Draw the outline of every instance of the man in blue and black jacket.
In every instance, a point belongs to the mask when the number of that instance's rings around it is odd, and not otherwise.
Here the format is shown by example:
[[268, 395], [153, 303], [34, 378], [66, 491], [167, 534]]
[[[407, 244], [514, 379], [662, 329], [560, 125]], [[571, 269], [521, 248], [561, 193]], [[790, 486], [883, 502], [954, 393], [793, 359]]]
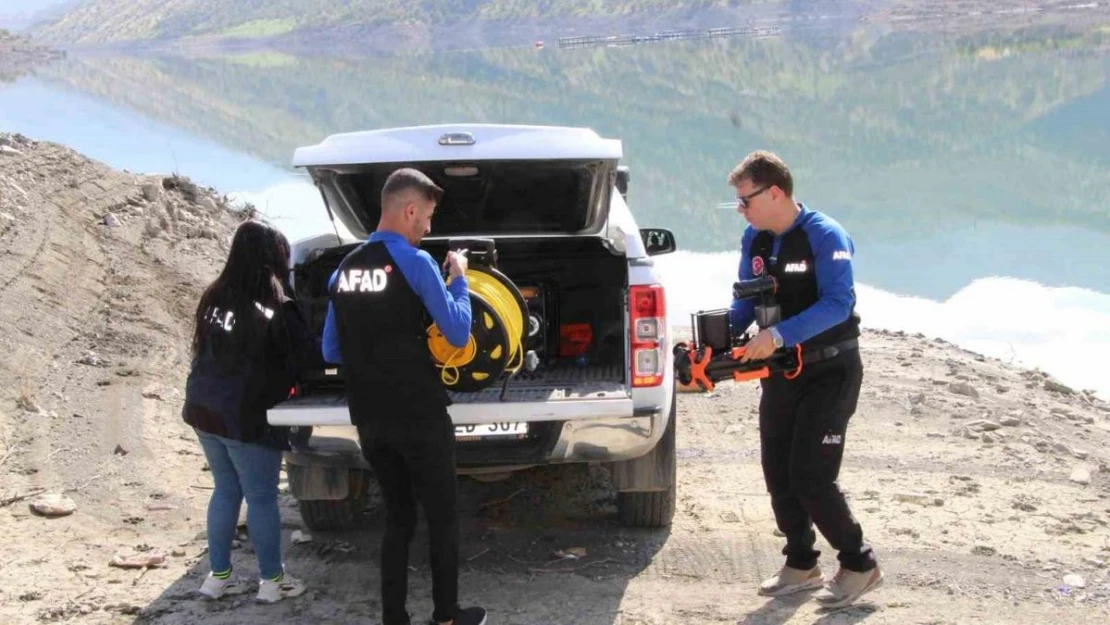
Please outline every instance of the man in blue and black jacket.
[[[844, 607], [880, 585], [884, 579], [871, 547], [864, 542], [862, 531], [837, 484], [848, 423], [856, 408], [864, 372], [858, 348], [859, 327], [852, 270], [853, 242], [841, 225], [829, 217], [794, 200], [792, 175], [784, 162], [769, 151], [752, 152], [730, 173], [729, 183], [737, 193], [738, 210], [749, 223], [742, 237], [739, 280], [746, 280], [768, 275], [775, 279], [779, 319], [761, 329], [748, 344], [744, 360], [766, 359], [777, 349], [794, 349], [801, 344], [804, 362], [801, 374], [791, 379], [779, 374], [763, 379], [759, 411], [762, 467], [778, 528], [786, 535], [785, 565], [780, 572], [760, 585], [760, 595], [779, 596], [824, 586], [814, 598], [825, 607]], [[825, 580], [819, 568], [813, 525], [838, 552], [839, 570], [831, 580]], [[747, 299], [733, 300], [729, 322], [736, 334], [745, 331], [755, 318], [754, 302]]]
[[446, 264], [453, 279], [447, 287], [432, 256], [416, 246], [431, 229], [431, 220], [444, 191], [421, 171], [404, 167], [390, 174], [381, 191], [381, 215], [377, 229], [366, 242], [349, 253], [330, 279], [330, 301], [323, 334], [323, 354], [326, 361], [344, 366], [350, 420], [357, 426], [361, 448], [378, 481], [388, 510], [381, 552], [381, 588], [384, 625], [407, 625], [411, 622], [406, 606], [409, 549], [417, 523], [416, 504], [422, 505], [428, 525], [434, 601], [433, 621], [440, 624], [481, 625], [487, 620], [483, 608], [460, 609], [457, 603], [458, 551], [458, 521], [454, 426], [446, 408], [451, 403], [427, 344], [428, 317], [435, 322], [449, 343], [459, 348], [468, 344], [472, 319], [464, 255], [448, 252]]

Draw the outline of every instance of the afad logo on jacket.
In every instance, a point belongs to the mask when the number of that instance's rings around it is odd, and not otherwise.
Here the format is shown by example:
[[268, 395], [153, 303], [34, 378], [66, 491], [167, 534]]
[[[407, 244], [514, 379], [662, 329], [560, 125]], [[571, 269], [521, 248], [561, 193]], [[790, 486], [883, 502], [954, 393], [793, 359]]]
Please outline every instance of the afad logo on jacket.
[[765, 266], [763, 258], [760, 256], [756, 256], [752, 258], [751, 264], [751, 268], [753, 276], [760, 276], [764, 273]]
[[337, 288], [337, 292], [343, 293], [364, 292], [381, 292], [388, 286], [388, 276], [392, 271], [392, 266], [388, 265], [383, 268], [364, 269], [352, 268], [339, 274]]

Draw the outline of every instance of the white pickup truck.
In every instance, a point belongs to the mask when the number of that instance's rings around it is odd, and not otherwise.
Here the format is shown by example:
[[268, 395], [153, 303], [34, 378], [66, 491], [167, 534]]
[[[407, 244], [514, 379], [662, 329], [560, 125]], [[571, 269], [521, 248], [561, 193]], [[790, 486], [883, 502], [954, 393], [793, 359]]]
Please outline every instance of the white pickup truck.
[[[622, 143], [583, 128], [476, 124], [397, 128], [332, 135], [316, 145], [296, 149], [293, 165], [305, 168], [320, 190], [336, 232], [295, 242], [291, 282], [312, 329], [321, 334], [328, 302], [327, 279], [345, 256], [375, 229], [380, 212], [379, 193], [386, 176], [401, 165], [419, 168], [446, 190], [422, 248], [442, 262], [451, 239], [478, 237], [495, 241], [498, 269], [520, 288], [528, 309], [526, 349], [535, 353], [534, 368], [477, 392], [452, 392], [449, 412], [456, 426], [458, 473], [484, 480], [502, 479], [514, 471], [555, 463], [598, 463], [610, 466], [622, 524], [653, 528], [670, 524], [675, 508], [675, 380], [664, 290], [651, 256], [675, 250], [674, 234], [664, 229], [640, 229], [626, 203], [628, 170], [620, 165]], [[356, 525], [374, 479], [360, 451], [345, 401], [342, 368], [322, 361], [318, 366], [301, 374], [293, 397], [268, 411], [271, 425], [293, 426], [293, 450], [285, 454], [290, 490], [298, 500], [306, 526], [317, 530]]]

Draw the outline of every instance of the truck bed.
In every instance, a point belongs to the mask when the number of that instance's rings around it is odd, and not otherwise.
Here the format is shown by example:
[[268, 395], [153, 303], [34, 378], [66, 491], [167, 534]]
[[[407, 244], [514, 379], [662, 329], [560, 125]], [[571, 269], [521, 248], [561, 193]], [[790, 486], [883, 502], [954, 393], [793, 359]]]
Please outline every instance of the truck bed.
[[[542, 374], [522, 374], [511, 381], [502, 400], [500, 384], [476, 393], [450, 393], [454, 404], [448, 408], [454, 421], [459, 424], [550, 421], [573, 419], [633, 416], [634, 408], [630, 392], [623, 380], [621, 367], [614, 365], [594, 365], [583, 367], [568, 365], [546, 369]], [[350, 425], [350, 419], [344, 394], [338, 389], [330, 392], [293, 398], [280, 403], [268, 411], [270, 424], [315, 426]]]
[[550, 367], [543, 371], [534, 373], [521, 372], [509, 382], [502, 400], [502, 385], [496, 385], [478, 392], [466, 393], [449, 393], [453, 401], [460, 404], [487, 403], [564, 401], [599, 398], [629, 397], [628, 389], [622, 379], [622, 368], [615, 365], [593, 365], [578, 367], [568, 363]]

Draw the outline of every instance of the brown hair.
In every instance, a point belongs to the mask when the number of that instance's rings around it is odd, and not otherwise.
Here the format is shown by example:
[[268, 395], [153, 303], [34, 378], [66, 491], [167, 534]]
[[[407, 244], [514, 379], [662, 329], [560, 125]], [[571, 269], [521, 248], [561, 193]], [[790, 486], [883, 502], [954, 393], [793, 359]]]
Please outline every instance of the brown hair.
[[734, 186], [746, 179], [756, 186], [778, 186], [788, 197], [792, 197], [793, 189], [793, 181], [791, 173], [787, 166], [778, 156], [771, 152], [763, 150], [757, 150], [746, 156], [729, 174], [728, 183]]
[[444, 190], [437, 185], [425, 174], [413, 168], [401, 168], [390, 174], [384, 183], [381, 193], [381, 203], [383, 207], [387, 204], [387, 199], [399, 193], [412, 189], [419, 191], [428, 199], [437, 203], [443, 198]]

